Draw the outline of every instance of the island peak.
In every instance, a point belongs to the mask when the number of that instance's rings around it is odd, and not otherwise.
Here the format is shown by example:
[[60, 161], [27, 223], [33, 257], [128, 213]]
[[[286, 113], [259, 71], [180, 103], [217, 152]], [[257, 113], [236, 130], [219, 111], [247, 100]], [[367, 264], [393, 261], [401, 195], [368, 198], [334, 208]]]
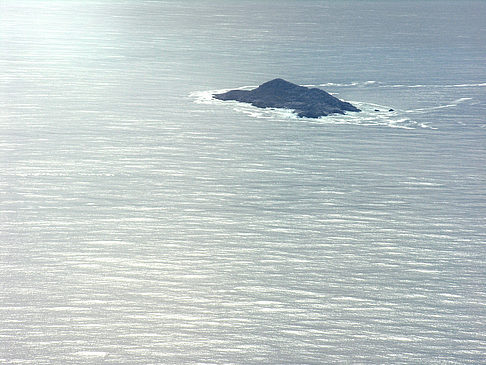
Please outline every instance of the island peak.
[[281, 78], [277, 78], [266, 82], [259, 86], [259, 88], [263, 89], [268, 88], [291, 88], [293, 89], [297, 87], [302, 87], [300, 86], [285, 80]]

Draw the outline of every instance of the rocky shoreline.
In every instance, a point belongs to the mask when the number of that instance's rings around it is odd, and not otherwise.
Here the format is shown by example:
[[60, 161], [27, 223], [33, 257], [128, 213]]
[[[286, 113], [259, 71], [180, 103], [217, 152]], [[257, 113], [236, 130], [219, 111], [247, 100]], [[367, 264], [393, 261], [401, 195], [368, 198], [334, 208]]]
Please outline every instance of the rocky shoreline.
[[282, 79], [278, 78], [267, 82], [252, 90], [232, 90], [224, 93], [212, 95], [214, 98], [220, 100], [231, 100], [248, 103], [256, 107], [263, 108], [281, 108], [293, 110], [299, 117], [316, 118], [333, 114], [344, 114], [348, 111], [353, 112], [359, 112], [360, 110], [351, 104], [341, 100], [318, 88], [309, 88], [297, 85]]

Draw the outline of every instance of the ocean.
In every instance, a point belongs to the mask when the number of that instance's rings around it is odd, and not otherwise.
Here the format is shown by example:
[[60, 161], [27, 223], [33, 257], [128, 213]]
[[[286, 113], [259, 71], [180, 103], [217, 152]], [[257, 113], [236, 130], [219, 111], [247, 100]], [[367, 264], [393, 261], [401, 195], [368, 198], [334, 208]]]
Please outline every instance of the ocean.
[[[401, 363], [486, 364], [486, 26], [484, 1], [291, 0], [271, 1], [243, 0], [92, 0], [82, 1], [4, 0], [0, 2], [0, 364], [254, 364]], [[319, 87], [361, 108], [363, 112], [313, 119], [298, 118], [288, 111], [260, 109], [244, 104], [212, 100], [212, 92], [237, 88], [250, 88], [277, 77], [302, 85]]]

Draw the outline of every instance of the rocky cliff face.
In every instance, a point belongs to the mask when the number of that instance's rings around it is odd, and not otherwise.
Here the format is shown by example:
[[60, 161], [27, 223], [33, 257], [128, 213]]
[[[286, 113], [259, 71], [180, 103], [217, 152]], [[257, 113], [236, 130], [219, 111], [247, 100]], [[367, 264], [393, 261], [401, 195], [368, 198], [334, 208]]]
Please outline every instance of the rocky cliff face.
[[293, 110], [299, 117], [316, 118], [336, 113], [343, 114], [347, 111], [357, 112], [361, 111], [351, 104], [347, 102], [342, 101], [326, 92], [320, 89], [303, 87], [278, 78], [267, 82], [261, 85], [257, 88], [249, 91], [245, 90], [232, 90], [228, 92], [220, 94], [214, 94], [213, 97], [220, 100], [232, 100], [249, 103], [260, 108], [283, 108]]

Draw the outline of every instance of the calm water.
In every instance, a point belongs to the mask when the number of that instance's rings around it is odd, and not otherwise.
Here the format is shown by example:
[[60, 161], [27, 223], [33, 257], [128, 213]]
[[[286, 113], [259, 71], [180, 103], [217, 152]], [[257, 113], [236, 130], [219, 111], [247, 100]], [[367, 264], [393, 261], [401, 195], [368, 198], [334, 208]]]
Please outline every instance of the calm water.
[[[486, 363], [486, 116], [486, 3], [462, 1], [232, 1], [0, 1], [0, 364], [159, 364]], [[316, 85], [362, 107], [363, 113], [315, 120], [297, 119], [285, 112], [263, 111], [235, 103], [211, 101], [211, 90], [257, 85], [277, 76], [302, 85]]]

